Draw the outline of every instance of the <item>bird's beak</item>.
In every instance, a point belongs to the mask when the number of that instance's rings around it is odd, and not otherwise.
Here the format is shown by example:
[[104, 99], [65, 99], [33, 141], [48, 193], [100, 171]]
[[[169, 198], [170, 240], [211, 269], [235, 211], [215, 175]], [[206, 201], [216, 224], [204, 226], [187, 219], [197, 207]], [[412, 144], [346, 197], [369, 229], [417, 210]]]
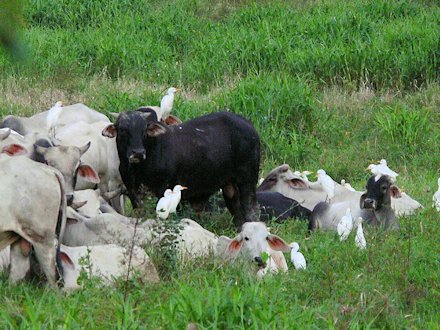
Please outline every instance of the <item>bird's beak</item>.
[[182, 90], [180, 88], [176, 88], [176, 92], [180, 92]]
[[185, 186], [182, 186], [181, 190], [184, 190], [189, 188]]

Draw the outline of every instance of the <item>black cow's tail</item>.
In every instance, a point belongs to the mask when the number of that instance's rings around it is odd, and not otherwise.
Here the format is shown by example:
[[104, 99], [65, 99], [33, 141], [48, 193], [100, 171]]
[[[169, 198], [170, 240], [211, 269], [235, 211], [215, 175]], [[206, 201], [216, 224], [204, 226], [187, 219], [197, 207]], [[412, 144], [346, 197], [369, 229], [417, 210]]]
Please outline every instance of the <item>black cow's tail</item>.
[[64, 178], [59, 171], [55, 170], [55, 175], [59, 185], [60, 189], [60, 193], [61, 195], [59, 208], [57, 224], [56, 229], [57, 242], [56, 251], [57, 279], [59, 285], [63, 285], [63, 269], [60, 257], [60, 247], [63, 240], [64, 235], [66, 227], [66, 215], [67, 201], [65, 191], [65, 183]]

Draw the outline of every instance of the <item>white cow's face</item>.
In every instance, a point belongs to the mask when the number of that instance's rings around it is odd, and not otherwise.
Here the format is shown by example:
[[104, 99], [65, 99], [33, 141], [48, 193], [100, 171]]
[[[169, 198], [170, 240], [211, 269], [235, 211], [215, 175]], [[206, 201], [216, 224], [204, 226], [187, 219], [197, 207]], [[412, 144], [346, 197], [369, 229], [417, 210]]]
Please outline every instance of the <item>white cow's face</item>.
[[290, 246], [279, 237], [275, 235], [270, 234], [265, 224], [261, 222], [247, 222], [242, 226], [242, 230], [229, 244], [226, 253], [233, 256], [239, 253], [257, 263], [259, 267], [266, 267], [265, 255], [270, 258], [271, 250], [287, 252], [290, 251]]
[[289, 165], [284, 164], [272, 170], [267, 176], [258, 188], [258, 191], [277, 191], [279, 192], [288, 191], [292, 189], [308, 189], [308, 184], [303, 178], [296, 174], [291, 171]]

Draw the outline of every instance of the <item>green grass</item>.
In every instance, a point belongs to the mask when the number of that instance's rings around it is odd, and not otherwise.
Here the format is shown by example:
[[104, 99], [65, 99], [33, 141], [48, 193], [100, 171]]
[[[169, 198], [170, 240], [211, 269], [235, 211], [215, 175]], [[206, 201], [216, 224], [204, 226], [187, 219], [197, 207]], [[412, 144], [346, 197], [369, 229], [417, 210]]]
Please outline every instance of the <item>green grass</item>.
[[[242, 265], [225, 265], [217, 260], [198, 260], [181, 264], [167, 251], [152, 251], [152, 257], [164, 279], [160, 284], [150, 285], [131, 280], [128, 286], [128, 299], [124, 298], [125, 283], [119, 282], [111, 288], [102, 288], [94, 282], [87, 283], [84, 289], [69, 295], [27, 283], [14, 286], [8, 284], [6, 274], [1, 277], [0, 295], [5, 301], [0, 307], [0, 328], [146, 328], [183, 329], [192, 321], [202, 328], [405, 328], [438, 329], [440, 322], [440, 234], [439, 215], [430, 205], [440, 171], [440, 85], [440, 6], [434, 1], [369, 1], [365, 0], [335, 1], [145, 1], [85, 1], [25, 0], [22, 37], [29, 52], [25, 62], [16, 63], [0, 49], [0, 114], [29, 114], [48, 109], [57, 99], [67, 103], [82, 102], [104, 113], [132, 109], [140, 105], [158, 105], [165, 89], [172, 85], [184, 89], [176, 99], [174, 112], [184, 120], [225, 108], [249, 118], [260, 133], [262, 144], [261, 177], [278, 164], [289, 163], [293, 169], [326, 170], [337, 182], [343, 178], [362, 190], [369, 175], [363, 170], [374, 160], [386, 158], [391, 167], [400, 173], [398, 185], [426, 207], [421, 213], [401, 220], [401, 232], [385, 234], [366, 227], [367, 251], [357, 251], [352, 238], [341, 244], [334, 233], [318, 232], [306, 239], [307, 224], [292, 220], [284, 224], [271, 224], [272, 231], [289, 241], [298, 241], [308, 262], [308, 271], [277, 275], [258, 282], [243, 271]], [[204, 214], [198, 222], [218, 234], [234, 235], [230, 214], [224, 213]], [[191, 210], [185, 209], [181, 216], [195, 216]], [[153, 199], [148, 213], [153, 214]]]

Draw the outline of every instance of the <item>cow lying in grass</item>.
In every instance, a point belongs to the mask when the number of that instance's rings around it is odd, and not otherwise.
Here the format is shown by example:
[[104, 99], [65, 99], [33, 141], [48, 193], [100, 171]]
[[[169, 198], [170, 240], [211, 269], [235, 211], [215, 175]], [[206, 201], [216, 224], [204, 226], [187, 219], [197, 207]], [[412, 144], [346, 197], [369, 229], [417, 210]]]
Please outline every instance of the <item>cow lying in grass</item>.
[[[366, 187], [367, 191], [361, 195], [357, 206], [353, 207], [350, 202], [344, 202], [329, 204], [325, 202], [321, 202], [317, 204], [312, 213], [312, 217], [309, 226], [310, 230], [320, 229], [337, 230], [337, 226], [346, 211], [350, 207], [353, 219], [362, 218], [364, 223], [374, 226], [380, 226], [389, 229], [399, 229], [399, 224], [395, 213], [391, 206], [391, 198], [400, 198], [401, 193], [398, 187], [391, 183], [391, 180], [386, 176], [381, 176], [377, 181], [373, 175], [368, 181]], [[354, 223], [355, 229], [358, 223]]]

